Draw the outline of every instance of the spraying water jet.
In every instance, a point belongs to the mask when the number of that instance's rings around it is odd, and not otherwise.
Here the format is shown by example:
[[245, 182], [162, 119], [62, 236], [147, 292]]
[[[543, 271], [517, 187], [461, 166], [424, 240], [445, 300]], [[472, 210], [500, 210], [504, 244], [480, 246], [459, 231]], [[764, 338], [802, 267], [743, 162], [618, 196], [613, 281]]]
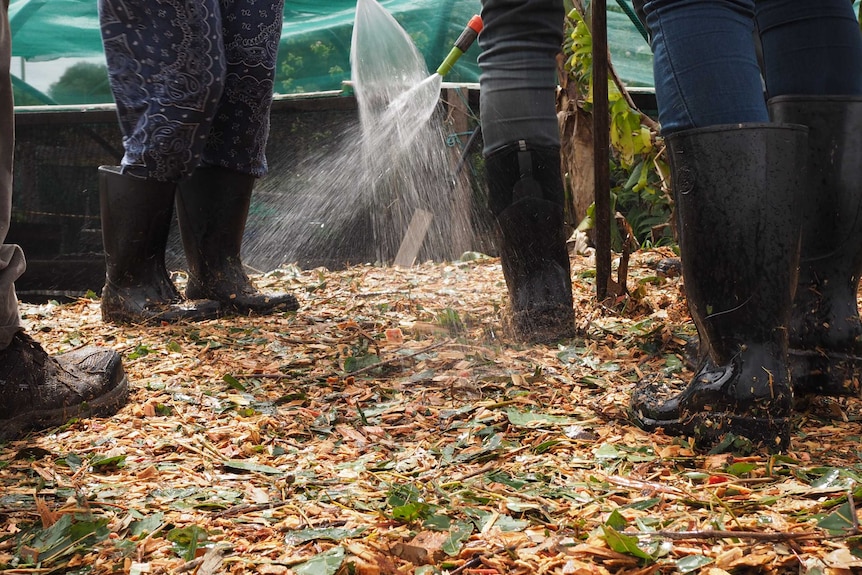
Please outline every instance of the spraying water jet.
[[[399, 114], [392, 113], [392, 104], [399, 96], [435, 82], [405, 30], [373, 0], [359, 0], [351, 47], [352, 89], [357, 107], [336, 105], [321, 120], [321, 115], [299, 115], [289, 130], [272, 131], [267, 153], [271, 166], [280, 166], [258, 182], [253, 209], [244, 241], [244, 260], [250, 269], [264, 271], [295, 263], [302, 268], [323, 266], [334, 269], [355, 264], [453, 260], [474, 249], [476, 220], [485, 216], [472, 206], [472, 182], [466, 173], [453, 184], [452, 167], [462, 155], [447, 140], [449, 127], [444, 124], [439, 88], [431, 91], [424, 104], [409, 96], [398, 103]], [[449, 65], [458, 59], [446, 58]], [[291, 273], [287, 267], [278, 273]]]
[[474, 15], [468, 23], [444, 60], [435, 72], [410, 89], [399, 96], [389, 104], [387, 113], [396, 114], [402, 113], [407, 106], [407, 102], [415, 102], [414, 107], [416, 114], [414, 120], [420, 123], [427, 122], [431, 117], [438, 103], [443, 79], [452, 69], [456, 62], [469, 48], [474, 42], [483, 28], [483, 23], [480, 15]]
[[469, 249], [472, 233], [469, 204], [450, 178], [452, 160], [445, 145], [441, 118], [434, 122], [443, 77], [477, 37], [482, 28], [478, 15], [472, 18], [447, 57], [435, 73], [429, 75], [424, 60], [407, 34], [387, 11], [375, 0], [358, 0], [351, 52], [352, 80], [358, 103], [363, 137], [364, 162], [373, 186], [377, 209], [373, 212], [375, 239], [378, 243], [380, 261], [392, 261], [391, 246], [399, 245], [396, 262], [401, 265], [411, 265], [423, 247], [437, 259], [450, 259]]

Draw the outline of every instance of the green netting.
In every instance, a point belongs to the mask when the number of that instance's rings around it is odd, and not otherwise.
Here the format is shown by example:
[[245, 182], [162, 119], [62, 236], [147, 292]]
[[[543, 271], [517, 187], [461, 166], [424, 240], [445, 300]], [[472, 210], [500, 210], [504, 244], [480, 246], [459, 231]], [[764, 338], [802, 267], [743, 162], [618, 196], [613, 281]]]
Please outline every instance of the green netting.
[[[13, 41], [13, 53], [21, 66], [12, 65], [16, 78], [16, 104], [21, 105], [110, 103], [111, 97], [105, 75], [96, 0], [11, 0], [9, 10]], [[341, 90], [344, 82], [350, 78], [350, 44], [355, 12], [355, 0], [286, 0], [284, 14], [284, 25], [280, 49], [276, 91], [283, 94]], [[429, 70], [436, 69], [472, 14], [480, 11], [480, 0], [381, 0], [382, 4], [411, 36], [426, 60]], [[631, 86], [652, 86], [652, 78], [649, 48], [638, 30], [620, 7], [608, 2], [608, 33], [613, 62], [622, 79]], [[447, 82], [478, 82], [479, 72], [476, 62], [479, 46], [474, 46], [447, 76]], [[50, 68], [52, 76], [38, 85], [33, 84], [32, 75], [26, 71], [41, 62], [40, 69]]]

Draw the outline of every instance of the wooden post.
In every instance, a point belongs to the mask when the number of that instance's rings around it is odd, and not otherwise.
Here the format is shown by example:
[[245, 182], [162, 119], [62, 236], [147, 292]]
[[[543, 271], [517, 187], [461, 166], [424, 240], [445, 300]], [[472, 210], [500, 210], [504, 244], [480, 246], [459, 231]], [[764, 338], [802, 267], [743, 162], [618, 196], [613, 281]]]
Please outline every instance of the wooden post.
[[593, 64], [592, 69], [593, 91], [593, 132], [595, 187], [595, 208], [596, 282], [597, 298], [600, 302], [607, 297], [611, 271], [610, 227], [611, 223], [610, 200], [609, 147], [608, 62], [607, 21], [606, 0], [594, 0], [591, 5], [592, 43]]

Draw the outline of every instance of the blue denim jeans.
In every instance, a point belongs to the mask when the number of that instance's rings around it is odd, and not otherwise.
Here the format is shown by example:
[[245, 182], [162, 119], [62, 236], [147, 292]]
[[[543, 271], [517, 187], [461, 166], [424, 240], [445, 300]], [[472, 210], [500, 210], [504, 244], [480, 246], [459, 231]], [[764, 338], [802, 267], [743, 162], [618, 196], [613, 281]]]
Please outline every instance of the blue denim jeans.
[[562, 47], [564, 13], [563, 0], [482, 0], [483, 30], [478, 39], [482, 51], [478, 59], [481, 70], [480, 83], [480, 105], [482, 112], [482, 130], [486, 154], [517, 140], [525, 140], [536, 146], [547, 147], [559, 146], [559, 131], [556, 114], [555, 93], [557, 82], [555, 57]]
[[[862, 36], [850, 0], [647, 0], [644, 5], [654, 58], [655, 87], [662, 130], [665, 135], [686, 129], [711, 125], [768, 121], [766, 99], [783, 94], [821, 95], [862, 95]], [[762, 70], [757, 55], [758, 38], [762, 49]]]

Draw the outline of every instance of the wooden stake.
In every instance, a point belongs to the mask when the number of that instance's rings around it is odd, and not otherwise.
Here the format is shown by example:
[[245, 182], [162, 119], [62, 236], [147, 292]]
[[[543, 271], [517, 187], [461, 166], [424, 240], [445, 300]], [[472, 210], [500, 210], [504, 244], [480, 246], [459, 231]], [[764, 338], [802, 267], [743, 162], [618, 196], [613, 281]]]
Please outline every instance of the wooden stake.
[[432, 213], [422, 209], [418, 209], [413, 215], [407, 230], [398, 250], [394, 263], [395, 265], [403, 267], [409, 267], [414, 264], [431, 223], [433, 217]]
[[596, 278], [597, 300], [602, 301], [607, 297], [611, 270], [611, 255], [610, 234], [611, 216], [610, 212], [609, 137], [608, 65], [607, 18], [605, 0], [595, 0], [591, 6], [591, 10], [593, 66], [592, 70], [593, 88], [593, 132], [595, 183], [595, 242]]

